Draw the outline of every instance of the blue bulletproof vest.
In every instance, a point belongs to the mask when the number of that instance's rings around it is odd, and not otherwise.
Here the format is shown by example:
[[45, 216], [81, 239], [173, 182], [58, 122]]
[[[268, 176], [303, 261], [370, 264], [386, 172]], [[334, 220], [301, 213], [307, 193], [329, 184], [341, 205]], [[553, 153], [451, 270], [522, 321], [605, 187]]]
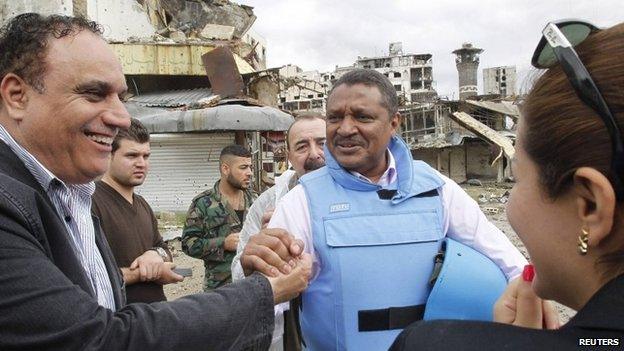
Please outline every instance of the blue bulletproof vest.
[[308, 350], [378, 350], [387, 349], [405, 325], [394, 325], [395, 312], [400, 321], [400, 314], [417, 309], [425, 304], [430, 291], [429, 279], [433, 269], [434, 259], [443, 238], [443, 206], [437, 190], [444, 184], [436, 172], [424, 162], [413, 161], [408, 146], [396, 136], [391, 139], [389, 148], [396, 161], [397, 181], [389, 187], [397, 193], [385, 191], [380, 186], [358, 179], [341, 167], [326, 149], [326, 166], [303, 177], [300, 181], [305, 189], [311, 216], [314, 247], [320, 263], [320, 272], [302, 296], [301, 327]]

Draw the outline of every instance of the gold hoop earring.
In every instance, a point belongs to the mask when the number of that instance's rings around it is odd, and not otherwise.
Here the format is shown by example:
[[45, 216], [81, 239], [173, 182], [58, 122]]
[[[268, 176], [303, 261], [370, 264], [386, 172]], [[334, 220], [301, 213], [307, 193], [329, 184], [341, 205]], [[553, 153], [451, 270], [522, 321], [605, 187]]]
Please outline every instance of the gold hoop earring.
[[588, 251], [589, 230], [584, 227], [581, 230], [581, 235], [578, 236], [578, 249], [580, 254], [582, 255], [586, 255]]

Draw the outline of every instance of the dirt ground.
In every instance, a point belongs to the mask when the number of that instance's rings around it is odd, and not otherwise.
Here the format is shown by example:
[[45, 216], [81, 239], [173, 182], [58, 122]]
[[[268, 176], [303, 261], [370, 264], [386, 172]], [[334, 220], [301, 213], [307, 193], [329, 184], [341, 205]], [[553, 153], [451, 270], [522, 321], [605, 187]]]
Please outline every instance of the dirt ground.
[[176, 267], [185, 268], [191, 268], [193, 273], [192, 277], [188, 277], [178, 284], [170, 284], [165, 286], [164, 289], [165, 294], [168, 300], [172, 300], [180, 297], [203, 291], [204, 268], [202, 260], [196, 259], [186, 255], [181, 249], [181, 242], [178, 238], [168, 241], [169, 247], [172, 253], [174, 262]]
[[[507, 221], [505, 210], [508, 194], [513, 184], [505, 184], [483, 183], [481, 186], [461, 185], [471, 197], [477, 201], [489, 220], [493, 222], [497, 227], [507, 235], [512, 242], [526, 257], [527, 253], [525, 248]], [[202, 291], [202, 285], [204, 274], [203, 261], [189, 257], [182, 252], [179, 238], [168, 241], [174, 257], [174, 261], [178, 267], [192, 268], [193, 276], [177, 284], [172, 284], [165, 286], [165, 294], [169, 300]], [[574, 311], [561, 305], [557, 305], [562, 323], [566, 322], [570, 318], [574, 315]], [[181, 228], [170, 228], [169, 230], [173, 232], [180, 232], [177, 235], [169, 233], [168, 237], [173, 237], [181, 235]]]

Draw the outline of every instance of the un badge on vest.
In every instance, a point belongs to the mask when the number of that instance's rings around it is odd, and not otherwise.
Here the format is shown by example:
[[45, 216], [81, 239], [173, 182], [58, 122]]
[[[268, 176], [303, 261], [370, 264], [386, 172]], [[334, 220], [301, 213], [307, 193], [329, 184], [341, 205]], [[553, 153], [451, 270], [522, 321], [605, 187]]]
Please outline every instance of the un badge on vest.
[[334, 204], [330, 206], [330, 213], [342, 212], [349, 211], [350, 209], [350, 204], [348, 203], [337, 203], [339, 204]]

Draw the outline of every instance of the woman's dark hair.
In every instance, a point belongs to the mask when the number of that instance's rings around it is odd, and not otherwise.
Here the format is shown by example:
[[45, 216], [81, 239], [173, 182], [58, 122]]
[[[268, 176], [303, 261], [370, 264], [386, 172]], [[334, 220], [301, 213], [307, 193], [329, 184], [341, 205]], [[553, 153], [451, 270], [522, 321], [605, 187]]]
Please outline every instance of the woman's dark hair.
[[[562, 69], [558, 65], [547, 70], [537, 81], [528, 95], [522, 108], [524, 148], [529, 156], [537, 165], [542, 188], [551, 199], [555, 199], [569, 190], [572, 183], [572, 176], [579, 167], [591, 167], [601, 172], [613, 183], [611, 141], [604, 123], [597, 113], [579, 99]], [[624, 131], [624, 22], [608, 29], [602, 30], [593, 34], [575, 48], [579, 56], [591, 75], [611, 110], [621, 131]], [[609, 264], [609, 268], [619, 270], [624, 269], [624, 242], [613, 242], [612, 246], [618, 250], [600, 260]]]

